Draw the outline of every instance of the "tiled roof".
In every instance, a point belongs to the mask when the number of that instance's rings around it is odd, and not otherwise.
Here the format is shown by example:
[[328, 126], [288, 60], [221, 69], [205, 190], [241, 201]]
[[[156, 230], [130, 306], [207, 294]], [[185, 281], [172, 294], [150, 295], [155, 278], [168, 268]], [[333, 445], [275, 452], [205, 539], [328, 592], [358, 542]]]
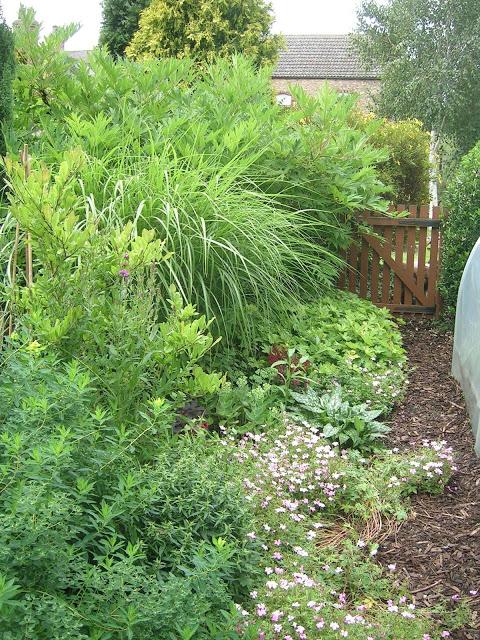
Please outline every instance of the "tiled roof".
[[286, 47], [280, 54], [279, 62], [273, 74], [273, 78], [318, 79], [379, 79], [379, 73], [375, 70], [365, 70], [351, 44], [349, 34], [334, 35], [330, 34], [313, 34], [309, 35], [285, 35]]
[[88, 50], [79, 50], [75, 51], [66, 51], [70, 56], [70, 57], [81, 60], [86, 60], [90, 51]]

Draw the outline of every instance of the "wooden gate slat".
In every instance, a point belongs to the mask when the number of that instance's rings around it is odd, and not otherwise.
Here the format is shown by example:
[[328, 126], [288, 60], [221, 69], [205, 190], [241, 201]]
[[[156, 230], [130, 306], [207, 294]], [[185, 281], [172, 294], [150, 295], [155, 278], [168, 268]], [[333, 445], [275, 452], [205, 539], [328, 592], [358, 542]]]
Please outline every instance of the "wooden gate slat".
[[[431, 306], [435, 306], [436, 292], [436, 287], [438, 272], [439, 244], [440, 234], [438, 228], [432, 228], [431, 233], [431, 239], [429, 263], [428, 273], [427, 304]], [[432, 219], [439, 219], [440, 215], [440, 207], [434, 206], [432, 212]]]
[[379, 269], [380, 259], [378, 254], [374, 251], [372, 251], [371, 266], [371, 272], [370, 289], [371, 301], [374, 303], [378, 302], [379, 275]]
[[[391, 271], [390, 267], [385, 260], [383, 260], [382, 283], [382, 290], [381, 303], [388, 304], [391, 298]], [[392, 248], [393, 227], [386, 227], [384, 230], [384, 236], [385, 240], [384, 244], [385, 250], [391, 254]], [[375, 256], [378, 253], [374, 251]]]
[[[425, 289], [426, 267], [427, 245], [427, 239], [428, 227], [420, 227], [418, 231], [418, 249], [416, 271], [416, 276], [417, 284]], [[420, 218], [428, 218], [429, 214], [429, 205], [421, 205], [419, 213]]]
[[[416, 245], [415, 241], [416, 237], [416, 229], [411, 226], [407, 228], [406, 258], [406, 264], [408, 272], [414, 273], [415, 259], [415, 251]], [[408, 305], [412, 305], [413, 299], [412, 291], [407, 287], [405, 287], [404, 304]], [[417, 218], [417, 205], [409, 205], [409, 218]]]
[[403, 263], [403, 257], [405, 234], [404, 229], [400, 227], [395, 227], [395, 261], [396, 265], [393, 270], [395, 274], [393, 292], [393, 304], [400, 304], [402, 301], [402, 282], [397, 272], [397, 266], [400, 267]]
[[360, 274], [359, 293], [360, 297], [365, 298], [367, 297], [368, 287], [368, 278], [369, 256], [369, 247], [364, 237], [362, 239], [361, 251], [360, 258]]
[[358, 249], [357, 244], [353, 243], [349, 251], [349, 260], [348, 258], [349, 272], [348, 276], [349, 284], [349, 291], [356, 294], [356, 282], [358, 267]]

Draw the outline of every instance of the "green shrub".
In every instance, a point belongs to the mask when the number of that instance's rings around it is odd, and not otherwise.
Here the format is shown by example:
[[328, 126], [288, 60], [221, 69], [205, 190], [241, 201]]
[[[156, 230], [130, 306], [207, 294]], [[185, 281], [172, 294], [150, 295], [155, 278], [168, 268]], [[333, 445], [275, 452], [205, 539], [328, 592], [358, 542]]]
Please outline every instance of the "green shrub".
[[11, 127], [12, 113], [12, 84], [14, 72], [14, 66], [13, 37], [11, 31], [4, 21], [0, 6], [0, 156], [5, 155], [6, 147], [4, 134], [7, 128]]
[[379, 176], [382, 182], [390, 189], [385, 195], [395, 203], [402, 204], [427, 204], [430, 199], [429, 191], [430, 173], [430, 135], [423, 127], [422, 123], [414, 119], [396, 121], [385, 119], [377, 120], [371, 115], [357, 113], [354, 119], [361, 127], [365, 127], [371, 131], [370, 141], [374, 146], [384, 150], [388, 153], [388, 159], [378, 165]]
[[[251, 516], [236, 469], [226, 460], [223, 448], [200, 437], [177, 442], [160, 437], [161, 428], [146, 417], [136, 425], [118, 424], [107, 412], [96, 407], [97, 393], [88, 375], [77, 363], [63, 365], [34, 346], [15, 343], [5, 352], [0, 387], [2, 398], [2, 435], [0, 441], [0, 614], [3, 637], [15, 640], [25, 637], [47, 640], [54, 638], [105, 638], [121, 639], [176, 638], [181, 631], [193, 629], [192, 637], [203, 638], [209, 623], [222, 626], [236, 598], [243, 596], [255, 571], [255, 553], [247, 535], [251, 525]], [[146, 433], [153, 444], [149, 464], [144, 463]]]
[[[196, 552], [200, 541], [211, 542], [215, 537], [235, 542], [239, 545], [230, 559], [233, 566], [233, 557], [237, 562], [235, 575], [231, 576], [231, 590], [241, 592], [249, 578], [248, 566], [242, 566], [242, 562], [248, 561], [247, 545], [251, 513], [244, 500], [240, 482], [235, 479], [235, 471], [230, 468], [221, 446], [212, 445], [210, 453], [207, 447], [187, 439], [171, 450], [160, 451], [155, 461], [156, 467], [154, 475], [148, 469], [144, 472], [155, 487], [155, 493], [148, 505], [145, 521], [148, 525], [143, 534], [152, 562], [160, 564], [167, 571], [177, 571], [179, 567], [188, 566]], [[199, 456], [203, 456], [203, 462], [199, 465]]]
[[450, 320], [454, 319], [460, 281], [469, 255], [480, 236], [480, 144], [477, 144], [462, 160], [457, 172], [447, 187], [445, 197], [445, 203], [448, 213], [442, 223], [442, 245], [439, 290], [443, 298], [445, 316]]
[[[214, 343], [205, 317], [198, 317], [192, 305], [183, 306], [181, 296], [172, 288], [159, 289], [152, 283], [151, 270], [169, 259], [164, 243], [157, 238], [153, 230], [139, 230], [137, 221], [123, 224], [114, 217], [102, 222], [89, 207], [88, 199], [75, 193], [76, 174], [84, 159], [78, 151], [66, 155], [55, 175], [33, 163], [31, 174], [25, 181], [19, 163], [8, 162], [11, 214], [31, 236], [36, 270], [34, 288], [20, 287], [16, 311], [21, 316], [19, 327], [29, 336], [67, 360], [74, 357], [85, 363], [100, 383], [111, 410], [124, 419], [134, 416], [136, 410], [152, 396], [168, 399], [163, 410], [180, 406], [186, 397], [207, 394], [219, 386], [220, 376], [205, 373], [200, 366], [200, 360]], [[165, 307], [164, 322], [158, 320], [158, 309], [161, 304]]]
[[138, 59], [157, 57], [191, 57], [203, 62], [210, 62], [218, 57], [241, 53], [248, 55], [259, 64], [271, 63], [275, 61], [282, 42], [282, 37], [269, 33], [274, 19], [269, 1], [263, 0], [190, 0], [151, 0], [148, 7], [142, 13], [139, 20], [139, 27], [126, 50], [127, 55]]
[[[16, 137], [22, 137], [21, 142], [30, 143], [35, 139], [34, 126], [38, 127], [37, 133], [43, 129], [39, 124], [42, 117], [53, 117], [68, 94], [68, 87], [72, 86], [72, 72], [75, 67], [75, 59], [63, 50], [64, 43], [78, 31], [79, 26], [74, 24], [64, 27], [58, 27], [41, 39], [41, 24], [36, 20], [35, 11], [22, 5], [19, 10], [19, 16], [13, 29], [16, 63], [16, 70], [13, 86], [15, 104], [14, 117], [14, 132]], [[36, 123], [32, 123], [33, 113]], [[17, 145], [19, 149], [20, 140]]]

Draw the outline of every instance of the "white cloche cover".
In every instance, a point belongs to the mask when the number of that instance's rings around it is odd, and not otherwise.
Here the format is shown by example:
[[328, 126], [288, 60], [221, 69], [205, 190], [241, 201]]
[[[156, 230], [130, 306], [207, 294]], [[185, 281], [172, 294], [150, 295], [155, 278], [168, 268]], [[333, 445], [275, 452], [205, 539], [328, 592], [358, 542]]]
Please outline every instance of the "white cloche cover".
[[452, 369], [452, 374], [461, 385], [472, 424], [477, 455], [480, 455], [480, 238], [471, 253], [463, 273], [460, 285], [457, 304]]

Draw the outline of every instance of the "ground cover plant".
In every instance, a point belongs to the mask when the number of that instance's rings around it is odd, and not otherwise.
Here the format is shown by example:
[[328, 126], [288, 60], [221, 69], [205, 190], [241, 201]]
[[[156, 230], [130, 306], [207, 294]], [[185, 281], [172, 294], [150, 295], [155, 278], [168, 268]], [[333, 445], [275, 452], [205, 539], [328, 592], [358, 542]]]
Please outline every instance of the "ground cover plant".
[[[423, 448], [409, 455], [388, 452], [371, 460], [349, 455], [324, 442], [317, 428], [307, 425], [287, 424], [286, 428], [261, 436], [248, 433], [239, 443], [232, 444], [231, 456], [243, 465], [248, 500], [255, 508], [257, 519], [249, 537], [262, 543], [264, 578], [251, 593], [251, 604], [243, 610], [245, 625], [255, 625], [261, 638], [335, 638], [405, 639], [448, 638], [451, 632], [437, 624], [430, 611], [419, 609], [398, 581], [395, 586], [374, 561], [378, 546], [375, 539], [389, 520], [406, 518], [407, 496], [418, 491], [440, 492], [452, 472], [452, 451], [442, 442], [425, 443]], [[393, 564], [389, 569], [391, 577], [396, 571]]]
[[[312, 402], [325, 394], [335, 394], [338, 390], [350, 407], [364, 405], [371, 411], [378, 411], [377, 416], [387, 415], [402, 396], [405, 384], [405, 355], [396, 326], [388, 312], [350, 294], [337, 292], [325, 295], [316, 303], [298, 305], [290, 309], [290, 315], [277, 324], [263, 321], [259, 313], [255, 317], [257, 324], [257, 339], [255, 353], [239, 359], [235, 351], [223, 350], [215, 361], [219, 368], [228, 372], [230, 379], [237, 382], [232, 389], [222, 392], [222, 405], [218, 412], [223, 419], [234, 421], [235, 395], [241, 396], [238, 405], [252, 405], [252, 399], [246, 392], [250, 385], [256, 388], [257, 407], [262, 405], [261, 421], [267, 420], [267, 407], [279, 403], [298, 411], [299, 398], [306, 390]], [[249, 428], [256, 429], [253, 420]], [[300, 405], [309, 404], [300, 400]]]

